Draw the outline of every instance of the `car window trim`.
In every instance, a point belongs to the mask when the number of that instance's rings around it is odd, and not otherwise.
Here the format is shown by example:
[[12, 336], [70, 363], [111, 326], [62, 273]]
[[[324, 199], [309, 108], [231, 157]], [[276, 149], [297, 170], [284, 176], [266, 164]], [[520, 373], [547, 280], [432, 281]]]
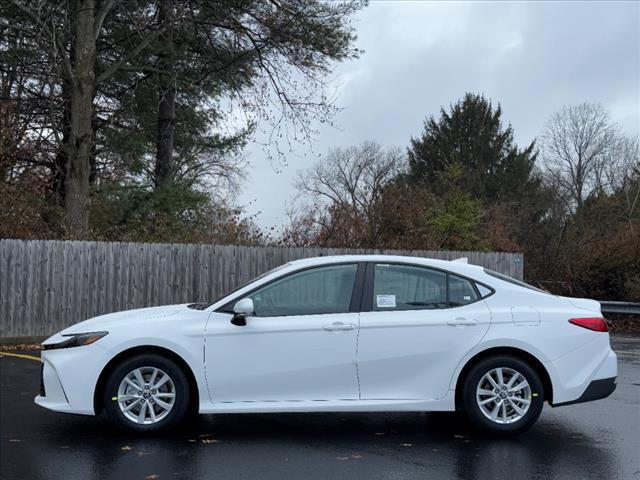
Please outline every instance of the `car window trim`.
[[500, 272], [496, 272], [492, 270], [487, 268], [483, 268], [485, 274], [492, 277], [504, 282], [514, 285], [541, 293], [545, 294], [552, 295], [551, 293], [541, 288], [539, 288]]
[[[233, 314], [233, 305], [239, 300], [248, 296], [261, 289], [295, 274], [310, 270], [326, 267], [331, 267], [345, 265], [355, 265], [357, 268], [348, 311], [342, 313], [358, 313], [358, 307], [361, 303], [361, 299], [363, 290], [365, 262], [353, 261], [340, 262], [309, 266], [292, 271], [275, 278], [231, 299], [222, 306], [216, 309], [215, 312], [222, 313]], [[254, 317], [257, 318], [264, 318], [287, 317], [300, 316], [323, 315], [335, 315], [336, 313], [329, 312], [327, 313], [316, 313], [300, 315], [275, 315], [268, 317]]]
[[[364, 290], [360, 307], [360, 312], [400, 311], [422, 311], [447, 310], [464, 307], [471, 305], [487, 298], [495, 293], [495, 289], [490, 286], [476, 280], [467, 276], [436, 267], [415, 263], [392, 261], [388, 262], [376, 261], [367, 261], [364, 285]], [[444, 273], [446, 274], [446, 299], [447, 307], [439, 309], [417, 308], [397, 308], [385, 310], [375, 310], [373, 307], [373, 298], [375, 265], [393, 265], [414, 267], [428, 269]], [[449, 295], [449, 274], [461, 278], [470, 282], [477, 296], [476, 300], [465, 305], [449, 306], [450, 302]], [[480, 293], [477, 287], [478, 284], [488, 289], [491, 293], [483, 297]]]

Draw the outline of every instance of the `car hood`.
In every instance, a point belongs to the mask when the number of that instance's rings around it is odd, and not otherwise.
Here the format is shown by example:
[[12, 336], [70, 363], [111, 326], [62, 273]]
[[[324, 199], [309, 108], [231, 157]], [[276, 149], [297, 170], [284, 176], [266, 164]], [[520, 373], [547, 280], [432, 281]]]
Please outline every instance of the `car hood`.
[[182, 304], [178, 305], [173, 305], [145, 308], [123, 311], [97, 316], [70, 326], [44, 341], [42, 344], [55, 343], [61, 340], [61, 336], [70, 334], [94, 332], [99, 331], [108, 331], [114, 328], [130, 325], [156, 319], [175, 317], [178, 318], [180, 313], [191, 311], [187, 306], [191, 304]]

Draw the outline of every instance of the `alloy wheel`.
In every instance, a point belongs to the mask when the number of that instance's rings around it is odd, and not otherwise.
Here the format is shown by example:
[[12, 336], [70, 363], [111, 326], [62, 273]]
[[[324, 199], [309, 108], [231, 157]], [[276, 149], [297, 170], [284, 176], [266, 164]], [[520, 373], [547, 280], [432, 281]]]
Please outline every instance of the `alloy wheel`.
[[499, 367], [491, 370], [482, 377], [476, 389], [476, 400], [481, 412], [491, 421], [501, 424], [510, 424], [518, 421], [526, 415], [530, 407], [532, 399], [531, 386], [522, 373], [514, 369], [505, 367]]
[[154, 424], [163, 420], [170, 412], [174, 405], [176, 397], [176, 389], [173, 381], [167, 373], [155, 367], [147, 366], [134, 369], [123, 378], [119, 385], [117, 399], [120, 410], [127, 419], [138, 424]]

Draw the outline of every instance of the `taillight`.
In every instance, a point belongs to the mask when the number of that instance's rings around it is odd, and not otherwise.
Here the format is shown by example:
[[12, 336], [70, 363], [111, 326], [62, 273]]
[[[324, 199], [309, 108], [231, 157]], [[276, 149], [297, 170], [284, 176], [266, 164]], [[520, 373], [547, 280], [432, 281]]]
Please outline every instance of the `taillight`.
[[573, 318], [568, 321], [575, 325], [591, 330], [601, 332], [608, 332], [608, 327], [607, 323], [605, 319], [601, 317], [587, 317], [585, 318]]

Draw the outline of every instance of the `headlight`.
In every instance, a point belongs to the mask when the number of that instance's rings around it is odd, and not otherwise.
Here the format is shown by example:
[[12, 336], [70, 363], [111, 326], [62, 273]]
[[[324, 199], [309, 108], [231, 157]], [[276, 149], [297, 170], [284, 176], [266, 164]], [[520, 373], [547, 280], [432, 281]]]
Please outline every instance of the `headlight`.
[[72, 334], [63, 334], [62, 336], [69, 338], [61, 342], [53, 344], [46, 344], [43, 346], [44, 350], [60, 349], [67, 348], [90, 345], [109, 333], [105, 331], [100, 332], [95, 332]]

